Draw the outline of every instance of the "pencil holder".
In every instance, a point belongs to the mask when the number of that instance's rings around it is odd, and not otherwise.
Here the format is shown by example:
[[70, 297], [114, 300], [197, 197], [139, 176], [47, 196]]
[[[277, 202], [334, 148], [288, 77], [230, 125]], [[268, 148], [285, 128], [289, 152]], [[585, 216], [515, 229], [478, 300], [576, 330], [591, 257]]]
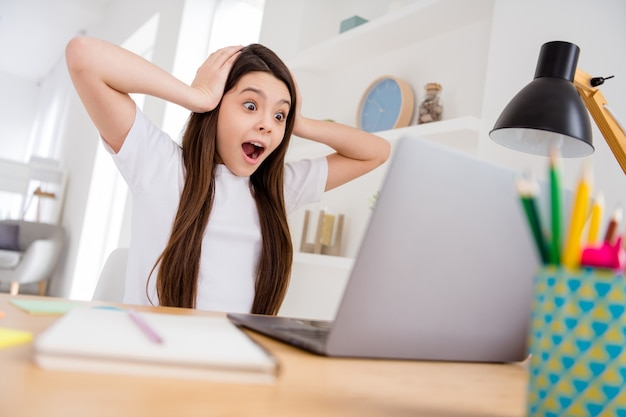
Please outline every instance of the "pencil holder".
[[623, 275], [607, 270], [584, 269], [570, 270], [554, 267], [547, 267], [540, 270], [535, 277], [530, 337], [530, 375], [527, 402], [527, 416], [626, 416], [626, 280]]

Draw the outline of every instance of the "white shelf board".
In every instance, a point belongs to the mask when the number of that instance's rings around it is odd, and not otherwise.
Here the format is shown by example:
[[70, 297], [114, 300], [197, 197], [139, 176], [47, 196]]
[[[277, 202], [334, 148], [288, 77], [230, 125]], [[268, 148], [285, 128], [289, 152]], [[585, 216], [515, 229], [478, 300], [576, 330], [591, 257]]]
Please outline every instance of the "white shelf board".
[[492, 15], [493, 1], [441, 0], [422, 0], [375, 19], [302, 51], [286, 63], [292, 69], [301, 69], [324, 72], [342, 68], [364, 59], [382, 54], [392, 49], [398, 49], [475, 22]]
[[[386, 139], [392, 144], [402, 137], [407, 136], [417, 136], [443, 144], [468, 153], [476, 153], [482, 124], [480, 119], [473, 116], [466, 116], [458, 118], [445, 120], [378, 132], [374, 133]], [[311, 158], [328, 154], [333, 151], [328, 146], [307, 140], [294, 136], [291, 141], [289, 151], [287, 156], [287, 160], [295, 160], [305, 158]]]
[[393, 144], [402, 137], [409, 136], [415, 136], [420, 137], [440, 143], [468, 153], [474, 153], [477, 151], [479, 136], [481, 129], [481, 120], [472, 116], [466, 116], [464, 117], [417, 125], [380, 132], [377, 133], [385, 138]]
[[353, 259], [339, 256], [334, 256], [301, 252], [294, 252], [294, 259], [293, 257], [294, 264], [301, 264], [334, 268], [350, 271], [353, 267], [354, 261]]
[[440, 121], [414, 125], [375, 133], [390, 141], [394, 141], [403, 136], [410, 135], [414, 135], [427, 137], [455, 132], [465, 132], [469, 134], [476, 134], [480, 132], [481, 128], [481, 120], [473, 116], [465, 116], [457, 118], [441, 120]]

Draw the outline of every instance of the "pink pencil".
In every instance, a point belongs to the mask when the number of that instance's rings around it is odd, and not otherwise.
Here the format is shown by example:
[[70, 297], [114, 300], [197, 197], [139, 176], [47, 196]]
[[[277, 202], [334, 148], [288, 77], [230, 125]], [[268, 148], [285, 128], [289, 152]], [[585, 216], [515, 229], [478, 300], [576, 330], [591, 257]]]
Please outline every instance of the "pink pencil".
[[128, 311], [130, 317], [134, 322], [147, 337], [152, 341], [156, 343], [162, 343], [162, 339], [148, 324], [145, 320], [138, 315], [133, 309]]

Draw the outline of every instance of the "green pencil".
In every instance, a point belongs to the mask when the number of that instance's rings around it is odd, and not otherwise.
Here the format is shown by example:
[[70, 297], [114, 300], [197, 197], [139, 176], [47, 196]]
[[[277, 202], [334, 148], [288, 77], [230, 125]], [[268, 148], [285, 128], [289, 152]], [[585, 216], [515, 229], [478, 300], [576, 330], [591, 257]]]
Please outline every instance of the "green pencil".
[[551, 219], [551, 230], [552, 234], [550, 248], [550, 256], [549, 261], [551, 264], [558, 265], [560, 264], [560, 258], [562, 242], [562, 229], [561, 224], [562, 220], [561, 213], [561, 196], [560, 181], [558, 163], [558, 152], [556, 149], [552, 149], [550, 156], [549, 172], [550, 184]]
[[518, 179], [516, 183], [518, 194], [526, 215], [535, 243], [539, 255], [543, 264], [549, 263], [550, 259], [550, 253], [544, 237], [543, 231], [535, 200], [536, 200], [537, 188], [535, 184], [528, 180], [524, 179]]

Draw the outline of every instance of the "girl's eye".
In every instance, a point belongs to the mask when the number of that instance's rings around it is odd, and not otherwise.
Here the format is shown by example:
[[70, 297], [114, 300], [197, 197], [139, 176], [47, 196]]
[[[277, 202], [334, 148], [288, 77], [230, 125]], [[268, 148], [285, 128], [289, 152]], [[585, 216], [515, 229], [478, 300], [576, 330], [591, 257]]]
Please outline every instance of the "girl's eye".
[[281, 112], [280, 112], [276, 114], [275, 115], [275, 119], [281, 122], [285, 120], [285, 114]]
[[256, 110], [256, 104], [252, 102], [245, 102], [244, 105], [244, 107], [248, 110], [252, 111]]

